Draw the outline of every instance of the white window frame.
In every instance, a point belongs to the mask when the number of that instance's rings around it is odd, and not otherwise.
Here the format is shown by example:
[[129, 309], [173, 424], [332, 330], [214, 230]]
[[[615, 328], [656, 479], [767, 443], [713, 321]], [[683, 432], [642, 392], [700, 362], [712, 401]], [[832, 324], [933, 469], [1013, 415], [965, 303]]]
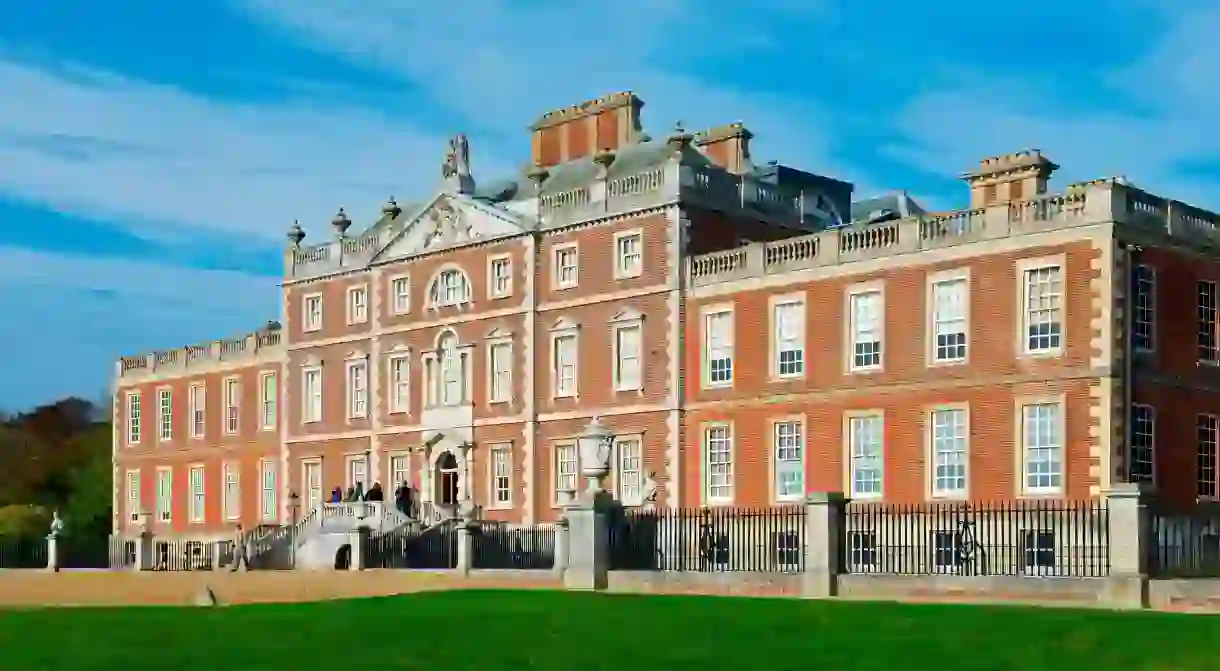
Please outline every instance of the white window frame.
[[[1014, 435], [1018, 436], [1018, 449], [1015, 454], [1017, 460], [1015, 472], [1019, 475], [1017, 481], [1019, 495], [1035, 497], [1044, 496], [1061, 496], [1066, 490], [1066, 421], [1065, 417], [1066, 399], [1063, 395], [1046, 397], [1020, 397], [1014, 400], [1016, 425]], [[1029, 416], [1034, 412], [1046, 407], [1053, 408], [1055, 415], [1053, 428], [1055, 445], [1048, 442], [1046, 446], [1032, 445], [1029, 427]], [[1057, 478], [1057, 484], [1031, 485], [1030, 480], [1031, 451], [1037, 449], [1052, 452], [1048, 456], [1052, 464], [1054, 457], [1058, 458], [1058, 472], [1048, 472], [1044, 475], [1053, 480]]]
[[205, 437], [206, 431], [207, 388], [205, 383], [192, 383], [188, 390], [189, 418], [190, 438], [195, 439], [201, 439]]
[[369, 367], [367, 358], [362, 355], [354, 358], [349, 358], [345, 363], [345, 394], [348, 419], [363, 419], [368, 417], [369, 395]]
[[[924, 435], [928, 498], [935, 499], [963, 500], [968, 498], [970, 489], [971, 429], [969, 406], [965, 404], [942, 404], [930, 407], [926, 410]], [[953, 440], [952, 449], [944, 454], [960, 453], [961, 464], [945, 463], [946, 470], [960, 465], [962, 484], [960, 488], [943, 486], [944, 482], [959, 476], [946, 474], [943, 479], [940, 472], [941, 448], [949, 445], [948, 440]], [[960, 449], [958, 449], [957, 422], [960, 418]], [[952, 419], [952, 425], [945, 422]]]
[[[1134, 267], [1133, 278], [1133, 295], [1132, 318], [1133, 322], [1132, 345], [1136, 352], [1150, 353], [1156, 351], [1157, 339], [1156, 317], [1157, 305], [1156, 295], [1157, 283], [1156, 269], [1151, 265], [1139, 264]], [[1144, 331], [1142, 338], [1139, 332]]]
[[259, 422], [260, 430], [268, 431], [277, 429], [279, 420], [278, 413], [278, 375], [276, 371], [264, 371], [259, 374]]
[[[1039, 357], [1055, 357], [1063, 354], [1067, 338], [1066, 326], [1068, 321], [1066, 287], [1066, 267], [1065, 256], [1021, 260], [1017, 265], [1018, 293], [1017, 302], [1020, 312], [1018, 323], [1018, 351], [1022, 356]], [[1057, 296], [1057, 307], [1035, 310], [1030, 309], [1030, 291], [1031, 281], [1038, 272], [1053, 269], [1058, 272], [1058, 294], [1050, 294], [1052, 302]], [[1033, 324], [1032, 319], [1034, 312], [1050, 311], [1053, 315], [1057, 313], [1058, 333], [1057, 343], [1047, 347], [1031, 348], [1030, 329]]]
[[[550, 370], [552, 398], [579, 398], [580, 362], [580, 340], [579, 327], [575, 324], [562, 319], [551, 332], [550, 353]], [[561, 360], [565, 343], [571, 343], [572, 362], [568, 364]], [[564, 371], [567, 367], [571, 369], [571, 389], [563, 387], [563, 382], [565, 378]]]
[[[1129, 481], [1133, 482], [1140, 481], [1155, 485], [1157, 472], [1156, 463], [1157, 441], [1157, 409], [1149, 404], [1134, 403], [1131, 409], [1131, 445], [1128, 456], [1128, 469]], [[1136, 442], [1147, 440], [1148, 449], [1147, 472], [1146, 476], [1136, 476]]]
[[503, 335], [496, 337], [489, 338], [487, 342], [487, 387], [488, 403], [492, 404], [512, 402], [513, 397], [513, 369], [514, 349], [511, 335]]
[[[552, 284], [555, 289], [560, 290], [573, 288], [579, 286], [579, 249], [577, 243], [566, 243], [552, 247]], [[571, 258], [571, 264], [567, 265], [565, 259], [570, 252]], [[571, 268], [570, 277], [565, 278], [565, 271]]]
[[[1220, 284], [1213, 280], [1199, 279], [1196, 283], [1196, 317], [1195, 324], [1197, 340], [1196, 351], [1196, 359], [1201, 365], [1216, 366], [1220, 363], [1220, 341], [1220, 324], [1216, 318], [1220, 311]], [[1204, 332], [1204, 323], [1210, 326], [1210, 335]], [[1204, 302], [1205, 294], [1211, 300]], [[1205, 322], [1205, 312], [1209, 321]]]
[[173, 516], [173, 468], [168, 466], [158, 466], [156, 470], [156, 492], [155, 519], [158, 524], [172, 524]]
[[389, 455], [387, 462], [388, 470], [387, 479], [393, 491], [405, 483], [409, 485], [411, 476], [410, 471], [411, 463], [410, 454], [406, 452], [394, 452]]
[[[621, 392], [642, 392], [644, 379], [644, 341], [643, 316], [632, 310], [622, 312], [612, 320], [612, 380], [615, 390]], [[624, 375], [625, 366], [622, 343], [624, 334], [636, 333], [636, 350], [634, 375]]]
[[[307, 516], [326, 501], [325, 480], [322, 459], [318, 457], [301, 459], [300, 466], [301, 488], [302, 495], [301, 500], [302, 507], [301, 512], [302, 516]], [[317, 474], [317, 485], [312, 484], [310, 474]]]
[[[614, 243], [614, 272], [613, 276], [616, 280], [637, 278], [642, 275], [644, 262], [642, 229], [632, 229], [615, 233], [613, 237]], [[633, 253], [629, 248], [634, 242], [635, 248]]]
[[223, 407], [223, 413], [221, 419], [222, 435], [237, 435], [240, 431], [240, 411], [242, 388], [240, 377], [232, 376], [222, 379], [221, 388]]
[[700, 444], [703, 503], [707, 505], [731, 505], [734, 499], [735, 489], [735, 432], [732, 422], [715, 422], [702, 424], [700, 434]]
[[260, 518], [265, 522], [273, 523], [278, 521], [278, 482], [279, 478], [277, 463], [271, 459], [262, 459], [260, 463], [259, 481], [260, 485], [260, 496], [259, 500], [260, 512]]
[[302, 331], [307, 333], [321, 331], [324, 324], [323, 299], [323, 294], [321, 292], [302, 295]]
[[[843, 429], [845, 477], [845, 489], [853, 500], [875, 500], [884, 498], [887, 485], [886, 471], [887, 459], [886, 433], [887, 429], [885, 411], [877, 409], [869, 409], [845, 412], [843, 419]], [[865, 490], [857, 486], [860, 481], [856, 476], [866, 469], [877, 471], [877, 491]], [[876, 444], [878, 451], [877, 456], [865, 455], [863, 449], [858, 449], [866, 446], [861, 434], [861, 430], [878, 430]], [[863, 459], [876, 459], [877, 465], [861, 463]], [[873, 441], [869, 440], [866, 445], [872, 445]], [[880, 426], [873, 427], [872, 422]]]
[[411, 303], [411, 287], [409, 274], [402, 274], [389, 277], [388, 286], [390, 313], [393, 315], [404, 315], [410, 313]]
[[[884, 370], [886, 351], [886, 322], [887, 312], [885, 286], [883, 282], [877, 281], [850, 286], [845, 295], [845, 313], [848, 317], [843, 321], [846, 331], [844, 341], [848, 344], [845, 348], [847, 371], [851, 373], [872, 373]], [[875, 300], [877, 304], [876, 323], [871, 325], [861, 324], [859, 311], [865, 300]], [[864, 362], [857, 358], [857, 347], [869, 343], [876, 343], [876, 363]], [[859, 356], [872, 356], [871, 352]]]
[[[971, 329], [970, 308], [972, 285], [969, 270], [963, 269], [940, 272], [931, 275], [928, 280], [926, 302], [927, 324], [926, 323], [927, 359], [929, 365], [948, 365], [961, 364], [968, 361], [971, 348]], [[962, 286], [961, 316], [942, 315], [940, 311], [941, 303], [938, 299], [941, 291], [948, 287]], [[938, 343], [943, 330], [945, 336], [959, 334], [963, 339], [961, 356], [949, 356], [941, 357], [942, 349]], [[949, 348], [957, 349], [958, 345], [946, 345], [943, 351], [947, 354], [957, 354]], [[960, 331], [953, 331], [954, 325], [960, 321]]]
[[639, 434], [616, 436], [613, 451], [615, 488], [622, 506], [635, 507], [644, 505], [643, 497], [646, 478], [644, 463], [643, 436]]
[[513, 505], [513, 452], [511, 443], [494, 443], [489, 446], [489, 481], [488, 485], [490, 509], [511, 509]]
[[170, 442], [173, 438], [173, 397], [172, 388], [168, 387], [161, 387], [157, 389], [158, 409], [158, 442]]
[[472, 302], [472, 286], [468, 276], [463, 269], [455, 265], [449, 264], [438, 270], [429, 285], [428, 294], [428, 304], [433, 309], [466, 305]]
[[[323, 370], [320, 364], [302, 366], [301, 372], [301, 385], [302, 389], [301, 396], [301, 420], [302, 424], [322, 422], [324, 412], [324, 389]], [[316, 389], [311, 387], [310, 381], [312, 377], [316, 382]]]
[[[241, 490], [241, 479], [240, 464], [230, 461], [222, 462], [222, 515], [225, 520], [231, 521], [240, 520], [242, 511]], [[231, 485], [234, 491], [229, 490]]]
[[346, 295], [347, 299], [346, 304], [346, 309], [347, 325], [353, 325], [367, 323], [369, 310], [368, 290], [367, 285], [358, 285], [347, 288]]
[[[489, 299], [509, 298], [513, 292], [513, 271], [512, 256], [508, 254], [497, 254], [489, 257], [487, 261], [487, 294]], [[503, 286], [499, 285], [503, 282]]]
[[192, 524], [201, 524], [205, 522], [206, 516], [206, 467], [200, 463], [193, 463], [188, 466], [188, 522]]
[[131, 446], [135, 446], [140, 444], [142, 433], [142, 405], [140, 392], [127, 392], [125, 401], [127, 424], [127, 444]]
[[143, 511], [141, 498], [142, 494], [141, 487], [141, 471], [138, 469], [128, 469], [126, 472], [126, 499], [125, 506], [126, 518], [128, 523], [136, 523], [140, 521], [140, 515]]
[[[1200, 500], [1215, 501], [1220, 495], [1220, 483], [1217, 478], [1220, 473], [1220, 416], [1208, 413], [1201, 413], [1196, 416], [1196, 491]], [[1209, 473], [1205, 474], [1203, 466], [1206, 462]], [[1205, 475], [1210, 475], [1210, 479], [1206, 479]]]
[[[774, 296], [769, 299], [769, 348], [770, 374], [773, 379], [797, 379], [805, 377], [807, 365], [806, 333], [807, 313], [805, 296], [803, 292], [779, 296]], [[781, 311], [791, 310], [796, 323], [787, 328], [795, 328], [795, 333], [785, 333], [786, 329], [781, 322]], [[781, 362], [781, 358], [784, 352], [796, 352], [789, 362]], [[784, 370], [786, 363], [789, 370]]]
[[409, 350], [392, 350], [387, 358], [387, 366], [386, 381], [388, 386], [389, 414], [409, 414], [411, 397], [411, 354]]
[[[702, 379], [704, 388], [725, 388], [733, 386], [736, 372], [735, 349], [735, 313], [732, 305], [724, 304], [705, 307], [701, 312], [702, 328], [701, 339]], [[712, 367], [713, 361], [728, 361], [723, 379], [716, 379]], [[719, 319], [725, 319], [725, 342], [718, 342], [719, 338], [713, 327], [717, 324]]]
[[574, 495], [578, 492], [580, 468], [578, 447], [575, 440], [557, 442], [554, 444], [552, 468], [554, 473], [553, 482], [553, 494], [556, 505], [563, 505], [569, 502], [565, 500], [565, 491], [569, 491]]
[[[804, 501], [807, 485], [806, 462], [808, 452], [805, 419], [803, 415], [773, 418], [770, 423], [771, 435], [770, 456], [772, 501], [780, 502]], [[794, 468], [800, 477], [798, 491], [785, 493], [783, 489], [784, 473]], [[784, 445], [781, 439], [795, 437], [796, 445]], [[787, 468], [781, 468], [781, 464], [787, 464]], [[795, 449], [795, 459], [792, 453]]]

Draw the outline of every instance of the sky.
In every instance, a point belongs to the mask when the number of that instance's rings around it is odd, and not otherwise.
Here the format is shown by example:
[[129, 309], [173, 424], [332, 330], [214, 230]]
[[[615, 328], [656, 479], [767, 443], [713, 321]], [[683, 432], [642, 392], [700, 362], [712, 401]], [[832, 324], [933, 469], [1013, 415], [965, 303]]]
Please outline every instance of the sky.
[[859, 197], [905, 188], [931, 208], [963, 207], [967, 189], [956, 177], [986, 156], [1037, 147], [1062, 166], [1058, 183], [1122, 174], [1153, 192], [1220, 210], [1220, 46], [1220, 2], [1128, 0], [1000, 3], [783, 0], [755, 4], [717, 0], [618, 0], [604, 3], [531, 0], [467, 0], [432, 3], [389, 0], [198, 0], [190, 2], [41, 0], [0, 6], [0, 347], [0, 408], [21, 409], [71, 393], [93, 399], [107, 393], [116, 357], [244, 333], [279, 317], [279, 279], [288, 225], [298, 219], [314, 242], [328, 234], [327, 223], [341, 205], [362, 228], [391, 194], [401, 202], [428, 196], [438, 185], [446, 139], [457, 131], [468, 134], [475, 177], [499, 177], [528, 161], [530, 124], [542, 113], [616, 91], [633, 90], [643, 99], [645, 130], [659, 137], [680, 121], [690, 130], [741, 120], [755, 133], [754, 161], [774, 160], [856, 183]]

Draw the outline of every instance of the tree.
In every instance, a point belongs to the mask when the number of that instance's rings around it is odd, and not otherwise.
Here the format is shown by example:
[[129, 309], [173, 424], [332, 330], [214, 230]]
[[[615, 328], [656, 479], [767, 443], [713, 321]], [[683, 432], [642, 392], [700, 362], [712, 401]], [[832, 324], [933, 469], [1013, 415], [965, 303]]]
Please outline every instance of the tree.
[[87, 431], [76, 437], [75, 453], [87, 456], [86, 460], [70, 473], [70, 492], [64, 510], [66, 535], [79, 537], [104, 537], [110, 533], [112, 526], [112, 487], [113, 469], [110, 450], [110, 424], [96, 424]]

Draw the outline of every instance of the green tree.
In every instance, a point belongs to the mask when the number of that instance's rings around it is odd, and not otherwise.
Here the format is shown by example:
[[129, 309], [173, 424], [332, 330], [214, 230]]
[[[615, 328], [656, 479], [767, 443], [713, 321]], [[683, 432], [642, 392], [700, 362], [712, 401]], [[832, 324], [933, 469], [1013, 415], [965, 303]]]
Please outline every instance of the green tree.
[[71, 451], [85, 459], [69, 474], [70, 492], [62, 514], [65, 519], [65, 533], [75, 536], [94, 537], [104, 537], [110, 533], [112, 526], [112, 488], [113, 470], [111, 456], [111, 431], [110, 424], [97, 423], [74, 438]]

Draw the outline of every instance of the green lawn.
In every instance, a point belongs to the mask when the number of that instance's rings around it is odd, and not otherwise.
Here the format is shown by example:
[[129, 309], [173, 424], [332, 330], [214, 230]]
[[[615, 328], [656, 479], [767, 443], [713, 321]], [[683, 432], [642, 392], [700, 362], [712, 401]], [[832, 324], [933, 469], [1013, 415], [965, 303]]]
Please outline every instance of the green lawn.
[[375, 599], [298, 604], [205, 608], [54, 609], [0, 612], [0, 669], [41, 671], [225, 669], [235, 671], [353, 671], [359, 669], [513, 670], [518, 669], [663, 671], [739, 669], [848, 671], [911, 668], [1000, 671], [1208, 670], [1220, 669], [1220, 617], [1024, 608], [685, 597], [655, 597], [520, 591], [461, 591]]

